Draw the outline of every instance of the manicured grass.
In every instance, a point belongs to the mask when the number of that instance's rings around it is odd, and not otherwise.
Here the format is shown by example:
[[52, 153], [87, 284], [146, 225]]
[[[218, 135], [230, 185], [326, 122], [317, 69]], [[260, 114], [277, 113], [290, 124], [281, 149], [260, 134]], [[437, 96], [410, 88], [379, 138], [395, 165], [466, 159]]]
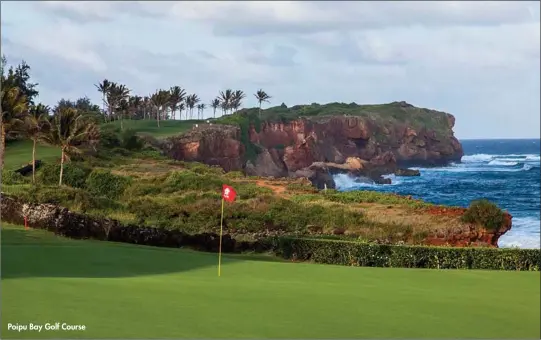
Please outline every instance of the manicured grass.
[[[7, 144], [5, 156], [5, 168], [9, 170], [15, 170], [24, 166], [32, 162], [32, 141], [28, 140], [20, 140], [22, 141], [17, 141]], [[36, 148], [36, 158], [43, 161], [53, 161], [58, 158], [59, 160], [61, 156], [61, 150], [56, 147], [38, 144]]]
[[[345, 267], [298, 263], [286, 263], [263, 256], [227, 255], [223, 260], [222, 277], [217, 277], [217, 255], [176, 249], [164, 249], [94, 241], [80, 241], [64, 239], [45, 232], [2, 225], [2, 338], [308, 338], [539, 338], [540, 323], [539, 298], [540, 277], [538, 272], [452, 271]], [[86, 325], [86, 331], [16, 332], [6, 330], [8, 322], [21, 324], [55, 322]]]
[[[170, 120], [160, 121], [160, 127], [157, 126], [157, 120], [124, 120], [123, 123], [124, 129], [131, 129], [137, 132], [151, 135], [157, 138], [162, 138], [177, 135], [190, 129], [194, 124], [201, 123], [201, 121], [192, 120], [188, 121], [174, 120]], [[120, 128], [120, 121], [114, 121], [103, 125], [113, 125]]]

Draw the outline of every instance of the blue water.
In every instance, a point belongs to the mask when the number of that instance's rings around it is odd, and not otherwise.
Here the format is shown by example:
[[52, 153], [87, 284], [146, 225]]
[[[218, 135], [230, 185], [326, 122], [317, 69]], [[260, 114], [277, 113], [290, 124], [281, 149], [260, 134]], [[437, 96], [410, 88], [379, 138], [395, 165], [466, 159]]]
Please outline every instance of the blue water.
[[421, 177], [401, 177], [389, 176], [394, 183], [390, 185], [357, 184], [346, 175], [335, 175], [338, 190], [372, 190], [410, 195], [432, 203], [466, 207], [475, 199], [485, 198], [497, 204], [503, 209], [513, 214], [512, 229], [500, 238], [498, 243], [500, 247], [540, 248], [540, 212], [541, 208], [540, 195], [540, 140], [467, 140], [461, 141], [464, 151], [462, 162], [445, 167], [435, 168], [419, 168]]

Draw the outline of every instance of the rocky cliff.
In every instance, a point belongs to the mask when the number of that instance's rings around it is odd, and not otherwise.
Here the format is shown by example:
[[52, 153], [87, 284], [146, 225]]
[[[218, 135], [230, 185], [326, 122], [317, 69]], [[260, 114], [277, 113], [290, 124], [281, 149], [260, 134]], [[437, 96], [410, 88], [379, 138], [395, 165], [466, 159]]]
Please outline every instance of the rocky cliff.
[[455, 119], [451, 114], [415, 107], [403, 101], [381, 105], [332, 104], [273, 108], [264, 111], [260, 120], [255, 112], [245, 110], [219, 120], [214, 124], [204, 124], [181, 136], [168, 140], [166, 151], [174, 159], [199, 161], [207, 164], [221, 165], [226, 171], [243, 169], [251, 175], [280, 177], [297, 175], [316, 163], [344, 164], [349, 157], [366, 161], [388, 173], [395, 171], [400, 165], [438, 165], [460, 160], [463, 154], [461, 145], [453, 133]]

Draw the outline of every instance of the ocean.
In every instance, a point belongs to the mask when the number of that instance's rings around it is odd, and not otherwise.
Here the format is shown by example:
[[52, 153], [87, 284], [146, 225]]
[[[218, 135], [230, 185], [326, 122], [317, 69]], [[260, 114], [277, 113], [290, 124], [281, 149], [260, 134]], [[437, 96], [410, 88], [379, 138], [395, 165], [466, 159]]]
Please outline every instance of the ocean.
[[397, 177], [393, 175], [387, 176], [392, 179], [392, 185], [359, 184], [353, 181], [346, 175], [334, 175], [338, 191], [358, 190], [371, 190], [409, 195], [437, 204], [467, 207], [472, 200], [483, 198], [490, 200], [512, 215], [512, 229], [500, 238], [498, 243], [499, 247], [540, 248], [540, 212], [541, 208], [540, 195], [540, 139], [535, 139], [521, 140], [461, 140], [464, 152], [461, 162], [444, 167], [434, 168], [414, 168], [420, 170], [421, 177]]

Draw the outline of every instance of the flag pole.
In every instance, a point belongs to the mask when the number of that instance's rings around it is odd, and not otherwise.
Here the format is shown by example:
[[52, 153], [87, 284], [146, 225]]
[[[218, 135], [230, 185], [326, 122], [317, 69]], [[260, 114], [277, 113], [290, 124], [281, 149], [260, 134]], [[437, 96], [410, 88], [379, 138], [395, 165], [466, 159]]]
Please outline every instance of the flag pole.
[[223, 224], [224, 206], [224, 198], [222, 197], [221, 216], [220, 234], [219, 247], [219, 256], [218, 273], [219, 278], [221, 275], [221, 258], [222, 242]]

